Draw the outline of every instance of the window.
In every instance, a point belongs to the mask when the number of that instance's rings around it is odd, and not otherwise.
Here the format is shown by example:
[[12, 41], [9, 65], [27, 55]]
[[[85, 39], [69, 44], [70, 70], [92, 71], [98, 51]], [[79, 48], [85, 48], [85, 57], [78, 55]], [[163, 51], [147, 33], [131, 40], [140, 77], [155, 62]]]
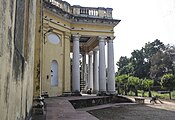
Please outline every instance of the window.
[[60, 39], [56, 34], [52, 33], [48, 35], [48, 39], [50, 43], [51, 42], [53, 44], [59, 44], [60, 43]]

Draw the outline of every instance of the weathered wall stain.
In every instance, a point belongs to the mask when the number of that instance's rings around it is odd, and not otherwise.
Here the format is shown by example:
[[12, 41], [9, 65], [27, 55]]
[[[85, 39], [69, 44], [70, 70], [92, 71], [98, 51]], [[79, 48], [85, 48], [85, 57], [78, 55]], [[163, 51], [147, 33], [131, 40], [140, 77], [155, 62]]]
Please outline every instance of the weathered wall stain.
[[23, 46], [24, 42], [24, 31], [25, 33], [24, 27], [25, 11], [25, 0], [17, 0], [16, 7], [15, 26], [15, 44], [16, 48], [20, 51], [18, 52], [22, 52], [20, 53], [23, 54], [23, 50], [24, 44]]
[[[36, 6], [37, 0], [0, 0], [0, 109], [0, 119], [5, 120], [26, 120], [30, 119], [33, 97], [33, 83], [34, 57], [35, 37], [36, 17]], [[26, 59], [24, 55], [24, 49], [27, 48], [27, 53], [28, 58]], [[27, 41], [25, 46], [24, 42], [25, 39]], [[26, 13], [28, 16], [30, 17], [26, 17]]]
[[[40, 82], [40, 64], [37, 64], [37, 78], [39, 84]], [[40, 90], [40, 86], [41, 85], [37, 84], [35, 89], [37, 90], [35, 91], [39, 91]]]
[[10, 77], [8, 72], [6, 80], [6, 86], [4, 86], [5, 96], [4, 100], [7, 104], [8, 102], [9, 90], [9, 81]]
[[23, 69], [24, 65], [24, 59], [22, 55], [20, 53], [16, 47], [15, 47], [14, 51], [13, 60], [13, 67], [14, 71], [13, 69], [14, 72], [13, 73], [16, 81], [21, 80], [22, 80], [24, 73], [24, 67]]
[[[13, 28], [9, 27], [8, 32], [8, 44], [9, 48], [12, 48], [12, 31], [11, 33], [12, 29]], [[9, 54], [10, 59], [8, 60], [11, 60], [12, 53], [12, 49], [8, 49], [10, 50], [10, 56]]]

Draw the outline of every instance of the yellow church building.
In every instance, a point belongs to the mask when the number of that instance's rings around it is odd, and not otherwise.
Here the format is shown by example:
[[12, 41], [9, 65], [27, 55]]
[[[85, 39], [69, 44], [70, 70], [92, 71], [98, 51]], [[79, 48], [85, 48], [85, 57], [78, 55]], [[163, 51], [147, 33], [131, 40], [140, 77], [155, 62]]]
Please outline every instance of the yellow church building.
[[[65, 93], [79, 93], [91, 88], [94, 93], [99, 94], [104, 93], [108, 93], [112, 94], [115, 93], [115, 82], [114, 59], [113, 41], [114, 39], [114, 27], [121, 21], [112, 18], [112, 8], [94, 7], [84, 7], [77, 5], [71, 6], [68, 2], [60, 0], [46, 0], [43, 2], [42, 13], [42, 20], [41, 25], [43, 30], [43, 34], [41, 40], [36, 40], [35, 45], [35, 71], [34, 75], [35, 79], [34, 86], [34, 95], [42, 94], [43, 92], [47, 92], [49, 96], [57, 96], [61, 95]], [[107, 54], [105, 54], [105, 45], [107, 45]], [[106, 56], [107, 58], [107, 66], [106, 63]], [[107, 77], [106, 74], [106, 67], [107, 69]], [[39, 73], [39, 77], [37, 77]]]

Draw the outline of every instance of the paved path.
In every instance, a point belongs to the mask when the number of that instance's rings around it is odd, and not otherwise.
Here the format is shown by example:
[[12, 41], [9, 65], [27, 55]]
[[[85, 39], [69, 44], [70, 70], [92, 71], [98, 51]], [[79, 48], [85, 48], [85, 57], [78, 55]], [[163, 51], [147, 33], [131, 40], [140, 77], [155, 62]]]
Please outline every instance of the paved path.
[[[162, 104], [158, 101], [157, 100], [157, 104], [153, 103], [150, 103], [150, 99], [152, 98], [145, 97], [145, 105], [150, 107], [162, 109], [166, 110], [170, 110], [175, 111], [175, 102], [171, 102], [163, 100], [160, 100], [164, 103]], [[133, 99], [136, 97], [130, 96], [124, 96], [132, 100], [132, 101], [136, 101]]]
[[[67, 101], [71, 98], [66, 97], [68, 98], [50, 98], [46, 99], [47, 107], [46, 120], [98, 120], [98, 119], [87, 112], [85, 111], [79, 111], [75, 110], [69, 101]], [[76, 97], [72, 97], [72, 99], [76, 99]]]
[[[85, 111], [88, 111], [98, 109], [113, 107], [117, 107], [116, 108], [124, 105], [125, 107], [125, 104], [124, 103], [108, 104], [96, 106], [84, 108], [78, 109], [74, 109], [70, 102], [68, 101], [71, 100], [78, 99], [78, 98], [82, 99], [86, 99], [92, 97], [97, 97], [95, 96], [85, 96], [83, 97], [64, 97], [48, 98], [45, 100], [47, 104], [47, 107], [46, 120], [98, 120], [98, 119], [87, 112]], [[144, 112], [148, 112], [150, 111], [146, 109], [147, 107], [154, 108], [162, 109], [164, 110], [175, 111], [175, 103], [165, 101], [161, 101], [165, 104], [154, 104], [150, 103], [150, 98], [145, 98], [145, 105], [143, 106], [134, 106], [137, 107], [142, 107], [139, 109], [143, 110], [145, 109], [146, 111]], [[125, 96], [134, 101], [135, 101], [134, 98], [135, 97]], [[126, 104], [130, 106], [133, 104], [136, 104], [134, 103], [128, 103]], [[108, 115], [110, 115], [109, 113]], [[175, 118], [173, 119], [174, 120]]]
[[[159, 103], [157, 104], [150, 103], [150, 98], [145, 98], [145, 104], [114, 104], [114, 106], [110, 106], [105, 108], [95, 109], [96, 110], [91, 109], [88, 112], [95, 116], [100, 120], [175, 120], [175, 103], [173, 102], [161, 101], [164, 103], [162, 104]], [[135, 102], [134, 97], [126, 96], [129, 98], [133, 100]]]

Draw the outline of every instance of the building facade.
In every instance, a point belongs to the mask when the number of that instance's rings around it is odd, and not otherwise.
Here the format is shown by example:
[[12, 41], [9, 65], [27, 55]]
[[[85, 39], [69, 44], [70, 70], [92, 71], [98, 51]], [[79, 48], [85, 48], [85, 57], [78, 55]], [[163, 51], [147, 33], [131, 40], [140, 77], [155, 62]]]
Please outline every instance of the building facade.
[[41, 32], [36, 32], [37, 28], [36, 25], [36, 21], [40, 20], [40, 17], [35, 14], [40, 13], [37, 9], [37, 7], [39, 11], [41, 4], [41, 0], [1, 0], [0, 3], [0, 61], [0, 120], [28, 120], [31, 115], [33, 99], [33, 88], [34, 60], [35, 38], [38, 34], [41, 34]]
[[[91, 87], [94, 93], [115, 93], [114, 66], [114, 53], [113, 48], [114, 32], [114, 28], [120, 21], [112, 18], [112, 8], [97, 8], [76, 6], [72, 6], [67, 2], [59, 0], [1, 0], [0, 4], [0, 70], [0, 115], [2, 120], [17, 120], [30, 119], [32, 108], [33, 98], [39, 96], [44, 92], [48, 92], [49, 96], [58, 96], [67, 93], [79, 93], [85, 91]], [[107, 55], [105, 53], [105, 45], [107, 45]], [[107, 57], [107, 66], [105, 59]]]
[[[94, 93], [115, 93], [115, 84], [114, 61], [114, 52], [113, 48], [114, 32], [114, 28], [120, 21], [112, 18], [112, 8], [105, 8], [97, 7], [99, 8], [89, 7], [82, 7], [78, 5], [71, 6], [70, 4], [64, 1], [58, 0], [45, 0], [43, 4], [42, 12], [43, 14], [42, 18], [43, 34], [41, 42], [35, 46], [39, 48], [34, 52], [40, 54], [38, 58], [36, 58], [41, 60], [35, 60], [35, 83], [34, 94], [37, 95], [41, 94], [43, 92], [48, 92], [49, 96], [58, 96], [68, 92], [77, 93], [85, 91], [91, 87]], [[107, 54], [105, 54], [105, 46], [107, 43]], [[38, 70], [40, 71], [40, 77], [37, 78]], [[107, 66], [106, 63], [106, 56], [107, 58]], [[105, 75], [107, 70], [107, 76]]]

